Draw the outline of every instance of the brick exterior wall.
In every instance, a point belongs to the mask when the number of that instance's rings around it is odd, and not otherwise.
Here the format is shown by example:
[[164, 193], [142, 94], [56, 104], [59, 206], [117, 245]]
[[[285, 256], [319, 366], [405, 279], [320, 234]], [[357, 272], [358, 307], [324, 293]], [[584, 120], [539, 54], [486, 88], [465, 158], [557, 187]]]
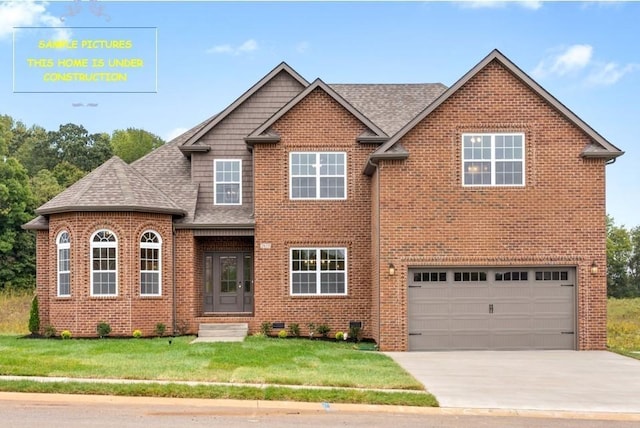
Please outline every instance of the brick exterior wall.
[[[37, 256], [38, 284], [37, 292], [41, 301], [42, 323], [54, 326], [57, 331], [70, 330], [75, 337], [96, 336], [96, 326], [101, 320], [110, 324], [113, 336], [131, 336], [133, 329], [140, 329], [144, 335], [152, 335], [156, 324], [163, 323], [167, 326], [167, 334], [172, 333], [173, 266], [172, 241], [172, 220], [170, 215], [131, 213], [78, 212], [52, 215], [49, 220], [49, 230], [47, 235], [43, 232], [38, 232], [38, 252]], [[118, 296], [101, 297], [90, 296], [90, 240], [93, 233], [102, 229], [108, 229], [115, 233], [117, 241]], [[152, 229], [161, 236], [162, 242], [161, 264], [162, 296], [157, 297], [140, 296], [140, 258], [139, 241], [142, 233]], [[59, 233], [65, 230], [70, 234], [71, 297], [57, 297], [57, 254], [56, 239]], [[47, 273], [47, 278], [41, 277]]]
[[[605, 171], [604, 160], [584, 160], [579, 155], [590, 139], [498, 63], [494, 61], [481, 71], [438, 108], [402, 138], [401, 144], [411, 153], [406, 161], [382, 161], [377, 172], [380, 183], [380, 268], [381, 288], [379, 341], [383, 350], [407, 350], [407, 272], [409, 267], [456, 266], [569, 266], [577, 268], [577, 328], [579, 349], [604, 349], [606, 344]], [[461, 135], [468, 132], [525, 132], [526, 185], [522, 187], [462, 187]], [[600, 272], [594, 277], [590, 272], [590, 266], [595, 260]], [[398, 273], [389, 277], [387, 265], [392, 262]]]
[[[303, 334], [307, 334], [307, 323], [328, 324], [332, 333], [348, 330], [349, 321], [363, 321], [363, 336], [375, 338], [383, 350], [407, 350], [407, 274], [409, 267], [460, 266], [560, 266], [577, 267], [577, 328], [579, 349], [604, 349], [606, 344], [605, 171], [603, 160], [585, 160], [579, 154], [590, 139], [498, 63], [492, 62], [400, 140], [411, 155], [404, 161], [381, 160], [373, 178], [361, 174], [368, 157], [378, 146], [355, 142], [366, 127], [321, 89], [317, 88], [271, 127], [282, 137], [278, 144], [254, 145], [255, 237], [195, 237], [193, 230], [172, 230], [171, 215], [96, 212], [50, 215], [48, 231], [37, 231], [37, 284], [42, 324], [71, 330], [74, 336], [95, 336], [98, 321], [110, 322], [114, 335], [130, 336], [134, 328], [149, 336], [158, 322], [166, 324], [171, 334], [174, 320], [180, 332], [196, 333], [201, 322], [248, 322], [251, 334], [259, 330], [261, 322], [299, 323]], [[525, 132], [525, 187], [462, 187], [461, 134], [470, 132]], [[215, 316], [203, 313], [203, 257], [207, 251], [254, 251], [254, 312], [252, 316]], [[342, 151], [347, 153], [347, 199], [331, 201], [289, 200], [289, 153], [293, 151]], [[346, 247], [348, 292], [345, 296], [292, 296], [290, 292], [290, 249], [294, 247]], [[115, 298], [90, 296], [90, 236], [103, 227], [112, 230], [118, 237], [118, 294]], [[139, 238], [149, 228], [162, 236], [162, 297], [141, 297], [139, 291]], [[71, 235], [71, 297], [56, 296], [56, 238], [63, 229]], [[594, 260], [600, 269], [596, 276], [589, 272]], [[389, 262], [395, 265], [396, 275], [388, 276]], [[176, 315], [173, 308], [174, 282]]]
[[[271, 127], [282, 137], [278, 144], [258, 144], [254, 148], [255, 188], [255, 321], [275, 321], [299, 324], [303, 335], [307, 333], [307, 323], [327, 323], [332, 333], [348, 330], [349, 321], [363, 321], [363, 335], [371, 337], [371, 256], [370, 215], [371, 203], [370, 178], [362, 175], [362, 169], [375, 146], [359, 144], [355, 138], [366, 129], [361, 123], [321, 89], [316, 89]], [[293, 151], [343, 151], [347, 153], [347, 199], [334, 201], [289, 200], [289, 153]], [[344, 296], [291, 296], [290, 291], [290, 251], [291, 247], [347, 247], [348, 294]], [[261, 244], [270, 244], [270, 248], [261, 248]]]

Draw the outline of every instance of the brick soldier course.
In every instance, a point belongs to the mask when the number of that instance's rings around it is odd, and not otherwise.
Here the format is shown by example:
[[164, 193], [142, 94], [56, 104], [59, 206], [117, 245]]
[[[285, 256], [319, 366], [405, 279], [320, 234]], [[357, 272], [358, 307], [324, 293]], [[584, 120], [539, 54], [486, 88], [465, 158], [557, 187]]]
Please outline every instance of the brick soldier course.
[[[168, 333], [197, 333], [200, 323], [247, 323], [252, 334], [265, 322], [298, 323], [305, 335], [308, 323], [327, 324], [333, 333], [348, 330], [351, 322], [361, 322], [363, 336], [374, 339], [384, 351], [418, 349], [410, 344], [409, 285], [417, 268], [432, 272], [491, 268], [573, 270], [575, 278], [573, 304], [575, 349], [602, 349], [606, 348], [605, 165], [623, 153], [561, 104], [499, 52], [494, 50], [449, 89], [442, 84], [328, 85], [319, 79], [310, 83], [283, 62], [224, 110], [129, 166], [115, 157], [38, 209], [39, 216], [24, 227], [37, 233], [37, 284], [42, 324], [72, 331], [75, 337], [95, 336], [97, 322], [109, 322], [115, 335], [130, 336], [135, 328], [151, 336], [157, 323], [166, 324]], [[465, 163], [464, 135], [523, 135], [523, 185], [468, 185], [464, 177], [482, 163]], [[292, 161], [299, 154], [316, 156], [301, 168], [325, 168], [320, 159], [335, 153], [344, 155], [344, 181], [329, 181], [345, 197], [306, 199], [293, 197], [294, 176], [301, 171]], [[117, 273], [106, 281], [117, 281], [117, 291], [95, 288], [99, 281], [98, 249], [92, 248], [92, 236], [103, 229], [116, 235]], [[143, 234], [150, 231], [158, 237], [159, 260], [151, 270], [160, 281], [158, 293], [143, 293]], [[59, 235], [65, 232], [69, 235], [69, 293], [61, 295], [59, 285]], [[215, 175], [215, 170], [238, 165], [239, 174]], [[229, 193], [233, 204], [219, 204]], [[315, 248], [318, 258], [301, 251]], [[323, 183], [321, 171], [313, 183]]]

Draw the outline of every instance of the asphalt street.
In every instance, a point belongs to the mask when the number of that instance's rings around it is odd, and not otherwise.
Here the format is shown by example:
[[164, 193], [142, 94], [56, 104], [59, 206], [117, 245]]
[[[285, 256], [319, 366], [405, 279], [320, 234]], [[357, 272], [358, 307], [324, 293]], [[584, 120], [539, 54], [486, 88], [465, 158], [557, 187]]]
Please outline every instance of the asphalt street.
[[207, 400], [119, 397], [79, 396], [36, 394], [0, 393], [0, 426], [8, 428], [36, 427], [69, 428], [87, 427], [98, 428], [116, 427], [121, 428], [152, 426], [156, 428], [175, 427], [301, 427], [347, 427], [444, 428], [498, 427], [549, 428], [598, 427], [615, 428], [637, 427], [640, 422], [640, 416], [634, 420], [616, 420], [616, 415], [609, 415], [609, 419], [592, 419], [599, 416], [590, 415], [529, 413], [524, 416], [515, 416], [506, 412], [488, 412], [475, 414], [471, 410], [434, 409], [376, 406], [336, 406], [311, 403], [245, 402], [226, 400]]

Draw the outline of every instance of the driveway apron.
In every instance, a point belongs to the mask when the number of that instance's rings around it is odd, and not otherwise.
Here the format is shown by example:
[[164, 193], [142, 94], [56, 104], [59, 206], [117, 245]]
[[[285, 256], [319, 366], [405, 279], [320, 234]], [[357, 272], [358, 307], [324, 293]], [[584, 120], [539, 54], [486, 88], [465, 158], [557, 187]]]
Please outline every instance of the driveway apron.
[[386, 353], [424, 385], [427, 390], [435, 395], [442, 407], [549, 410], [554, 411], [604, 412], [640, 413], [640, 361], [605, 351], [463, 351], [459, 352], [418, 352]]

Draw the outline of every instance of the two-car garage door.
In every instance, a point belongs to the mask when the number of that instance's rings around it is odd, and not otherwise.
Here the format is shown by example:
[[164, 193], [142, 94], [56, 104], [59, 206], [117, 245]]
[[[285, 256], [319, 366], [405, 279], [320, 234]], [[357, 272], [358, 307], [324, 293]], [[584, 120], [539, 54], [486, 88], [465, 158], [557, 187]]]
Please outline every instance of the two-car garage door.
[[575, 349], [575, 294], [576, 277], [574, 268], [459, 268], [409, 269], [408, 282], [408, 304], [409, 350], [520, 349]]

